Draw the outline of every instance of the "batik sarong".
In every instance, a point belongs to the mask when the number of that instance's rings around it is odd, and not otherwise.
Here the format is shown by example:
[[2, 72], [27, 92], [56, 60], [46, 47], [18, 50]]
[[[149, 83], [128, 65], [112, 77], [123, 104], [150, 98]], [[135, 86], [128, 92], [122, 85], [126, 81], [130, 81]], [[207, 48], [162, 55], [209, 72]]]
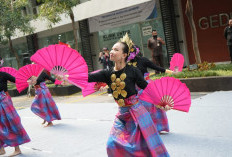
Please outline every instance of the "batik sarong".
[[59, 111], [51, 95], [49, 90], [44, 82], [42, 82], [39, 87], [37, 86], [36, 85], [35, 93], [35, 97], [32, 104], [31, 109], [33, 113], [37, 115], [41, 118], [48, 122], [50, 122], [54, 120], [59, 120], [61, 119]]
[[142, 104], [139, 102], [134, 105], [130, 107], [119, 107], [119, 111], [115, 119], [114, 124], [111, 130], [109, 138], [107, 144], [107, 153], [109, 157], [170, 157], [162, 141], [154, 123], [151, 118], [150, 114]]
[[[151, 117], [153, 121], [157, 127], [158, 132], [164, 131], [169, 132], [169, 126], [167, 117], [166, 113], [167, 112], [163, 110], [156, 107], [155, 106], [154, 104], [149, 103], [145, 101], [141, 101], [144, 107], [150, 112], [151, 116]], [[145, 73], [144, 76], [144, 78], [147, 80], [148, 84], [150, 80], [149, 77], [149, 73]], [[143, 90], [137, 87], [138, 93], [138, 97], [142, 94]]]
[[3, 146], [12, 146], [12, 147], [20, 145], [26, 143], [30, 141], [30, 139], [22, 125], [21, 122], [20, 118], [18, 114], [13, 105], [11, 98], [8, 93], [8, 92], [1, 91], [0, 94], [0, 148]]

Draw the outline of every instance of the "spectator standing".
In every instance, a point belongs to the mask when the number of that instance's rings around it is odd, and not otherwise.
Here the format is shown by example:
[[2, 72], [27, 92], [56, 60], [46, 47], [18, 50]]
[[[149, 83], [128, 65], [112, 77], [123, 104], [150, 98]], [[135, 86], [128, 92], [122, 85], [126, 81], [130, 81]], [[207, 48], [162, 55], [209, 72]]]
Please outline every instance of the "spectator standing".
[[3, 67], [4, 59], [3, 61], [2, 57], [0, 57], [0, 68]]
[[109, 51], [108, 48], [104, 47], [102, 50], [104, 51], [102, 52], [100, 52], [99, 55], [99, 59], [100, 63], [104, 64], [103, 65], [103, 69], [109, 69], [113, 67], [113, 63], [114, 62], [110, 61]]
[[231, 61], [232, 64], [232, 19], [230, 19], [228, 24], [230, 25], [226, 27], [224, 31], [224, 35], [227, 41], [227, 43], [230, 55]]
[[152, 37], [148, 39], [147, 47], [151, 50], [152, 58], [153, 63], [161, 67], [164, 67], [163, 55], [162, 50], [162, 45], [165, 45], [165, 43], [163, 39], [159, 37], [158, 38], [158, 34], [156, 30], [152, 30]]
[[[113, 67], [113, 63], [114, 62], [110, 61], [109, 51], [108, 48], [105, 47], [101, 50], [104, 52], [100, 52], [99, 55], [99, 61], [102, 65], [103, 63], [103, 69], [108, 69], [108, 70], [112, 68]], [[108, 96], [112, 96], [112, 92], [111, 88], [108, 88], [107, 90]]]

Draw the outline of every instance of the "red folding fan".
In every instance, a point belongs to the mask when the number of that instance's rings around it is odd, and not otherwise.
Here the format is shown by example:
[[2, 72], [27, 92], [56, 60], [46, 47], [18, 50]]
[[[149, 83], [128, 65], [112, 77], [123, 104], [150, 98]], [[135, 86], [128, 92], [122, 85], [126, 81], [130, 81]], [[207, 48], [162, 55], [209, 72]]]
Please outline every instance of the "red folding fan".
[[161, 79], [157, 79], [149, 83], [143, 92], [140, 97], [140, 99], [159, 106], [164, 106], [168, 105], [174, 109], [177, 110], [181, 111], [188, 112], [191, 105], [191, 97], [190, 92], [186, 85], [179, 80], [172, 77], [162, 77]]
[[37, 78], [41, 73], [43, 71], [43, 67], [37, 64], [28, 64], [30, 65], [26, 65], [22, 67], [18, 70], [18, 72], [16, 76], [16, 87], [18, 91], [19, 92], [23, 91], [25, 89], [29, 86], [30, 82], [35, 82]]
[[2, 67], [1, 69], [0, 67], [0, 72], [5, 72], [13, 76], [14, 77], [16, 77], [18, 71], [15, 69], [11, 67]]
[[184, 62], [184, 56], [183, 55], [179, 53], [175, 53], [171, 59], [170, 64], [170, 69], [173, 71], [177, 72], [181, 72], [183, 68]]
[[75, 85], [81, 88], [85, 88], [88, 82], [88, 68], [86, 63], [83, 57], [75, 50], [66, 46], [62, 45], [50, 45], [50, 46], [43, 48], [39, 50], [31, 57], [31, 61], [32, 61], [42, 66], [52, 74], [61, 76], [62, 78], [70, 83]]

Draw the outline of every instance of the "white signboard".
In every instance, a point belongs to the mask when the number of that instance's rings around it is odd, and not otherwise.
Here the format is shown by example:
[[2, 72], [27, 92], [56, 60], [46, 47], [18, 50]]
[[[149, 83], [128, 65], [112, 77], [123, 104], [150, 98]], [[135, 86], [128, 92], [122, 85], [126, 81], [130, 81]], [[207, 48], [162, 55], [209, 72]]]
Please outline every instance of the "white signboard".
[[121, 26], [138, 22], [144, 21], [147, 19], [157, 18], [157, 13], [155, 5], [155, 0], [152, 0], [152, 1], [144, 3], [138, 5], [123, 9], [112, 12], [98, 16], [90, 18], [89, 19], [89, 25], [91, 34], [93, 32], [94, 32], [106, 29], [117, 27]]
[[147, 27], [142, 27], [142, 30], [143, 36], [148, 36], [149, 34], [149, 37], [152, 33], [152, 26], [145, 26]]

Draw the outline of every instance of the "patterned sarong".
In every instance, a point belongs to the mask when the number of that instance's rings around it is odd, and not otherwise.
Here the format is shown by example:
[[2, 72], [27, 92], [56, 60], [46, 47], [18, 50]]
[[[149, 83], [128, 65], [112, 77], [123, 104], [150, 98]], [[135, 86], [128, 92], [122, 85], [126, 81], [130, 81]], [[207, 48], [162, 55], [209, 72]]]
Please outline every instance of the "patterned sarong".
[[[141, 101], [144, 107], [150, 112], [151, 116], [151, 117], [153, 121], [157, 127], [158, 132], [164, 131], [169, 132], [169, 126], [167, 117], [166, 112], [161, 109], [158, 108], [154, 105], [145, 101]], [[138, 93], [138, 98], [142, 93], [143, 91], [144, 90], [137, 87]], [[144, 76], [144, 78], [148, 78], [146, 79], [149, 84], [150, 79], [149, 81], [148, 77], [149, 79], [149, 73], [145, 73]]]
[[158, 132], [164, 131], [169, 132], [169, 126], [167, 117], [166, 112], [161, 109], [157, 108], [154, 104], [149, 103], [145, 101], [142, 101], [140, 100], [143, 105], [150, 113], [151, 117], [157, 128]]
[[20, 145], [26, 143], [30, 141], [30, 139], [22, 125], [21, 122], [20, 118], [18, 114], [13, 105], [11, 98], [7, 92], [1, 91], [0, 94], [0, 148], [3, 146], [12, 146], [12, 147]]
[[40, 117], [48, 122], [50, 122], [54, 120], [61, 120], [60, 114], [58, 109], [50, 93], [48, 88], [47, 88], [45, 83], [43, 81], [41, 84], [40, 82], [40, 87], [36, 88], [35, 91], [35, 97], [32, 104], [31, 108], [32, 112], [39, 116]]
[[107, 152], [109, 157], [166, 157], [170, 157], [160, 137], [155, 125], [152, 120], [150, 114], [143, 105], [139, 102], [131, 107], [119, 107], [119, 112], [116, 116], [113, 127], [112, 127], [109, 138], [107, 144]]

